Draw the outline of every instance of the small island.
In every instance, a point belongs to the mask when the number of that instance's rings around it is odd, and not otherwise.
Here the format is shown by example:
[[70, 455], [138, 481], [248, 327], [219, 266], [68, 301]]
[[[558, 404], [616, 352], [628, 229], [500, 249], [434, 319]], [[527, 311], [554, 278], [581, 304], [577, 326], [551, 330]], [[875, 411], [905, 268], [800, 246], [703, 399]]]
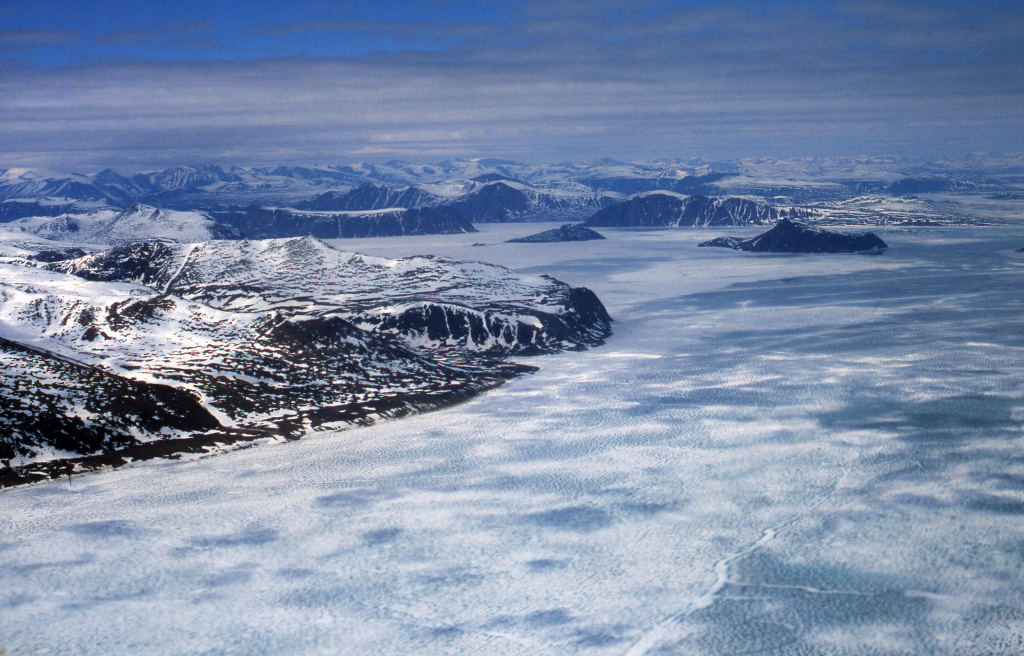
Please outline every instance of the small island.
[[845, 233], [827, 230], [799, 220], [784, 218], [768, 231], [752, 238], [744, 240], [738, 237], [720, 237], [700, 243], [698, 247], [721, 247], [750, 252], [795, 253], [883, 253], [889, 246], [872, 232]]
[[558, 228], [538, 233], [524, 237], [507, 240], [507, 243], [532, 243], [555, 242], [564, 242], [598, 240], [605, 239], [604, 236], [580, 224], [565, 224]]

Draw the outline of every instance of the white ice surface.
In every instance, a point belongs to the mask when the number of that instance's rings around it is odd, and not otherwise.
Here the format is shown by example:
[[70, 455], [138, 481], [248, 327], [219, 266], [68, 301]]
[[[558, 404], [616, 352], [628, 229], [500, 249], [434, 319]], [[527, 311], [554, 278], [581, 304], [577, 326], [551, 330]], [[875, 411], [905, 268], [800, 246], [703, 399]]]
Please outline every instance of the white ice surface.
[[[608, 240], [563, 244], [503, 244], [502, 240], [538, 231], [531, 225], [484, 225], [482, 234], [342, 241], [340, 248], [389, 257], [429, 253], [488, 261], [594, 288], [617, 321], [607, 345], [587, 352], [524, 359], [542, 370], [455, 408], [374, 426], [185, 463], [152, 463], [0, 493], [0, 648], [9, 656], [28, 654], [811, 654], [1020, 654], [1024, 632], [1024, 446], [1022, 257], [1011, 252], [1024, 244], [1019, 230], [945, 228], [877, 231], [892, 246], [884, 256], [770, 256], [694, 247], [718, 230], [603, 231]], [[720, 234], [754, 235], [758, 229], [732, 229]]]

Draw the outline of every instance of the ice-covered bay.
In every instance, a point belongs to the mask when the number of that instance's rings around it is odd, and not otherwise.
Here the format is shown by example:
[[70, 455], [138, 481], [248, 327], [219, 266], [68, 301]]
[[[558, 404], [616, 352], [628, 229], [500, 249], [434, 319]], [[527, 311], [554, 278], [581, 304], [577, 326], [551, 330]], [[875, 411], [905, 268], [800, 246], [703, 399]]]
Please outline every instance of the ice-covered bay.
[[618, 322], [607, 345], [590, 351], [527, 360], [542, 370], [456, 408], [366, 428], [184, 463], [151, 464], [0, 493], [0, 647], [9, 656], [28, 654], [1018, 654], [1024, 651], [1024, 292], [1021, 230], [945, 228], [879, 232], [892, 248], [883, 256], [764, 256], [695, 247], [710, 231], [606, 231], [609, 240], [571, 244], [500, 244], [550, 226], [485, 226], [482, 234], [338, 242], [344, 249], [391, 257], [429, 253], [489, 261], [593, 288]]

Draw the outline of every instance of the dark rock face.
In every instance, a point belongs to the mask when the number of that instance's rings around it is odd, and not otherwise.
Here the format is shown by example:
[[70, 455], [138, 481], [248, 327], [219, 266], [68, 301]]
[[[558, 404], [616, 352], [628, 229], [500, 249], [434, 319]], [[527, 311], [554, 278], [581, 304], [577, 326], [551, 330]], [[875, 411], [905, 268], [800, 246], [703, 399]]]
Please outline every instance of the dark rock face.
[[467, 220], [475, 223], [512, 222], [521, 220], [521, 216], [528, 212], [530, 204], [526, 194], [520, 190], [501, 182], [495, 182], [483, 186], [447, 206], [457, 212]]
[[86, 251], [79, 248], [67, 248], [63, 249], [54, 249], [41, 251], [33, 255], [26, 256], [26, 259], [47, 263], [56, 262], [79, 258], [87, 255]]
[[666, 227], [770, 224], [778, 220], [778, 212], [767, 204], [739, 198], [716, 198], [704, 196], [691, 196], [683, 197], [671, 194], [653, 192], [602, 209], [585, 221], [584, 225], [594, 227]]
[[927, 193], [960, 192], [996, 187], [991, 183], [986, 181], [958, 179], [941, 176], [925, 176], [916, 178], [903, 178], [889, 185], [886, 191], [893, 195], [903, 195]]
[[108, 168], [93, 176], [93, 185], [100, 190], [116, 204], [127, 204], [149, 193], [153, 188], [152, 184], [142, 184], [130, 178], [121, 175]]
[[447, 234], [476, 232], [472, 225], [456, 212], [444, 207], [429, 207], [370, 212], [364, 214], [349, 212], [318, 212], [268, 208], [252, 206], [243, 211], [210, 212], [215, 219], [240, 231], [248, 239], [263, 239], [302, 236], [310, 236], [322, 239], [437, 234]]
[[[0, 359], [4, 366], [4, 385], [17, 394], [0, 395], [0, 462], [28, 455], [40, 448], [53, 448], [72, 453], [94, 453], [120, 449], [139, 444], [137, 433], [158, 433], [165, 428], [172, 431], [203, 431], [219, 427], [217, 420], [190, 394], [172, 386], [151, 384], [120, 377], [97, 368], [80, 364], [0, 338]], [[95, 416], [103, 417], [103, 421], [82, 421], [82, 411]], [[47, 385], [39, 380], [58, 380], [60, 385]]]
[[872, 232], [852, 233], [843, 233], [825, 230], [804, 222], [787, 218], [781, 220], [770, 230], [750, 239], [744, 240], [734, 237], [723, 237], [700, 243], [701, 247], [716, 246], [751, 252], [798, 253], [832, 253], [883, 252], [888, 248], [887, 244]]
[[385, 186], [368, 183], [346, 192], [328, 191], [308, 201], [295, 203], [295, 209], [317, 211], [361, 211], [391, 208], [410, 208], [436, 205], [440, 198], [414, 186], [399, 190]]
[[699, 247], [720, 247], [736, 249], [744, 240], [738, 237], [724, 236], [705, 241], [698, 244]]
[[385, 263], [350, 253], [342, 253], [311, 237], [248, 242], [209, 242], [193, 246], [167, 243], [137, 243], [77, 259], [46, 264], [43, 268], [96, 281], [136, 282], [166, 294], [197, 301], [212, 307], [240, 311], [273, 311], [289, 316], [340, 316], [364, 330], [396, 337], [415, 347], [462, 351], [469, 354], [522, 355], [569, 350], [599, 345], [611, 332], [611, 319], [593, 292], [584, 288], [575, 288], [548, 277], [524, 276], [494, 265], [434, 258], [409, 258]]
[[21, 218], [30, 217], [51, 216], [55, 217], [75, 210], [76, 206], [72, 203], [41, 203], [37, 201], [15, 200], [0, 201], [0, 223], [7, 223]]
[[602, 235], [579, 224], [567, 224], [557, 228], [528, 236], [514, 239], [507, 240], [508, 243], [531, 243], [554, 242], [567, 242], [578, 241], [599, 240], [606, 239]]
[[176, 257], [177, 249], [171, 244], [160, 242], [141, 242], [137, 243], [121, 245], [110, 250], [88, 256], [83, 255], [76, 259], [39, 260], [52, 263], [50, 269], [72, 274], [86, 280], [108, 282], [131, 282], [148, 286], [152, 285], [165, 284], [170, 270], [179, 265]]
[[456, 211], [468, 221], [474, 223], [523, 222], [549, 220], [580, 220], [614, 201], [606, 196], [588, 194], [563, 196], [545, 192], [541, 190], [525, 186], [507, 179], [488, 182], [459, 198], [443, 205]]

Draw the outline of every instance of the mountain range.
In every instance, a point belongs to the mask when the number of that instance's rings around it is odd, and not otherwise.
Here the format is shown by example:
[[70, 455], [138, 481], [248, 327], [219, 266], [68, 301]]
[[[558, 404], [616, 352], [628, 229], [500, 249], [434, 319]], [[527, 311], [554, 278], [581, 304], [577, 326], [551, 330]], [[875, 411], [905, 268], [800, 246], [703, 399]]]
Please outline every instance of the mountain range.
[[455, 402], [533, 369], [504, 359], [511, 355], [533, 355], [594, 347], [610, 334], [611, 319], [594, 293], [542, 276], [521, 274], [493, 265], [428, 257], [392, 260], [338, 251], [309, 237], [262, 241], [135, 242], [97, 253], [51, 262], [11, 257], [0, 263], [0, 416], [0, 464], [19, 469], [16, 478], [45, 475], [52, 460], [82, 457], [120, 458], [125, 448], [139, 456], [167, 453], [169, 440], [198, 450], [242, 440], [296, 437], [310, 430], [356, 425]]
[[24, 169], [0, 169], [0, 223], [26, 217], [52, 216], [103, 208], [126, 209], [134, 203], [173, 210], [246, 212], [253, 205], [263, 208], [319, 212], [357, 212], [449, 206], [469, 223], [531, 220], [582, 221], [604, 208], [642, 193], [658, 191], [691, 196], [758, 198], [777, 208], [818, 203], [837, 203], [864, 196], [905, 197], [913, 195], [984, 194], [1010, 203], [1024, 188], [1024, 157], [979, 156], [935, 161], [885, 157], [802, 159], [754, 159], [720, 163], [697, 160], [663, 160], [641, 163], [605, 159], [592, 162], [566, 162], [550, 165], [530, 165], [499, 159], [447, 160], [436, 164], [386, 163], [300, 167], [292, 166], [245, 167], [183, 166], [123, 175], [109, 168], [91, 175], [36, 172]]

